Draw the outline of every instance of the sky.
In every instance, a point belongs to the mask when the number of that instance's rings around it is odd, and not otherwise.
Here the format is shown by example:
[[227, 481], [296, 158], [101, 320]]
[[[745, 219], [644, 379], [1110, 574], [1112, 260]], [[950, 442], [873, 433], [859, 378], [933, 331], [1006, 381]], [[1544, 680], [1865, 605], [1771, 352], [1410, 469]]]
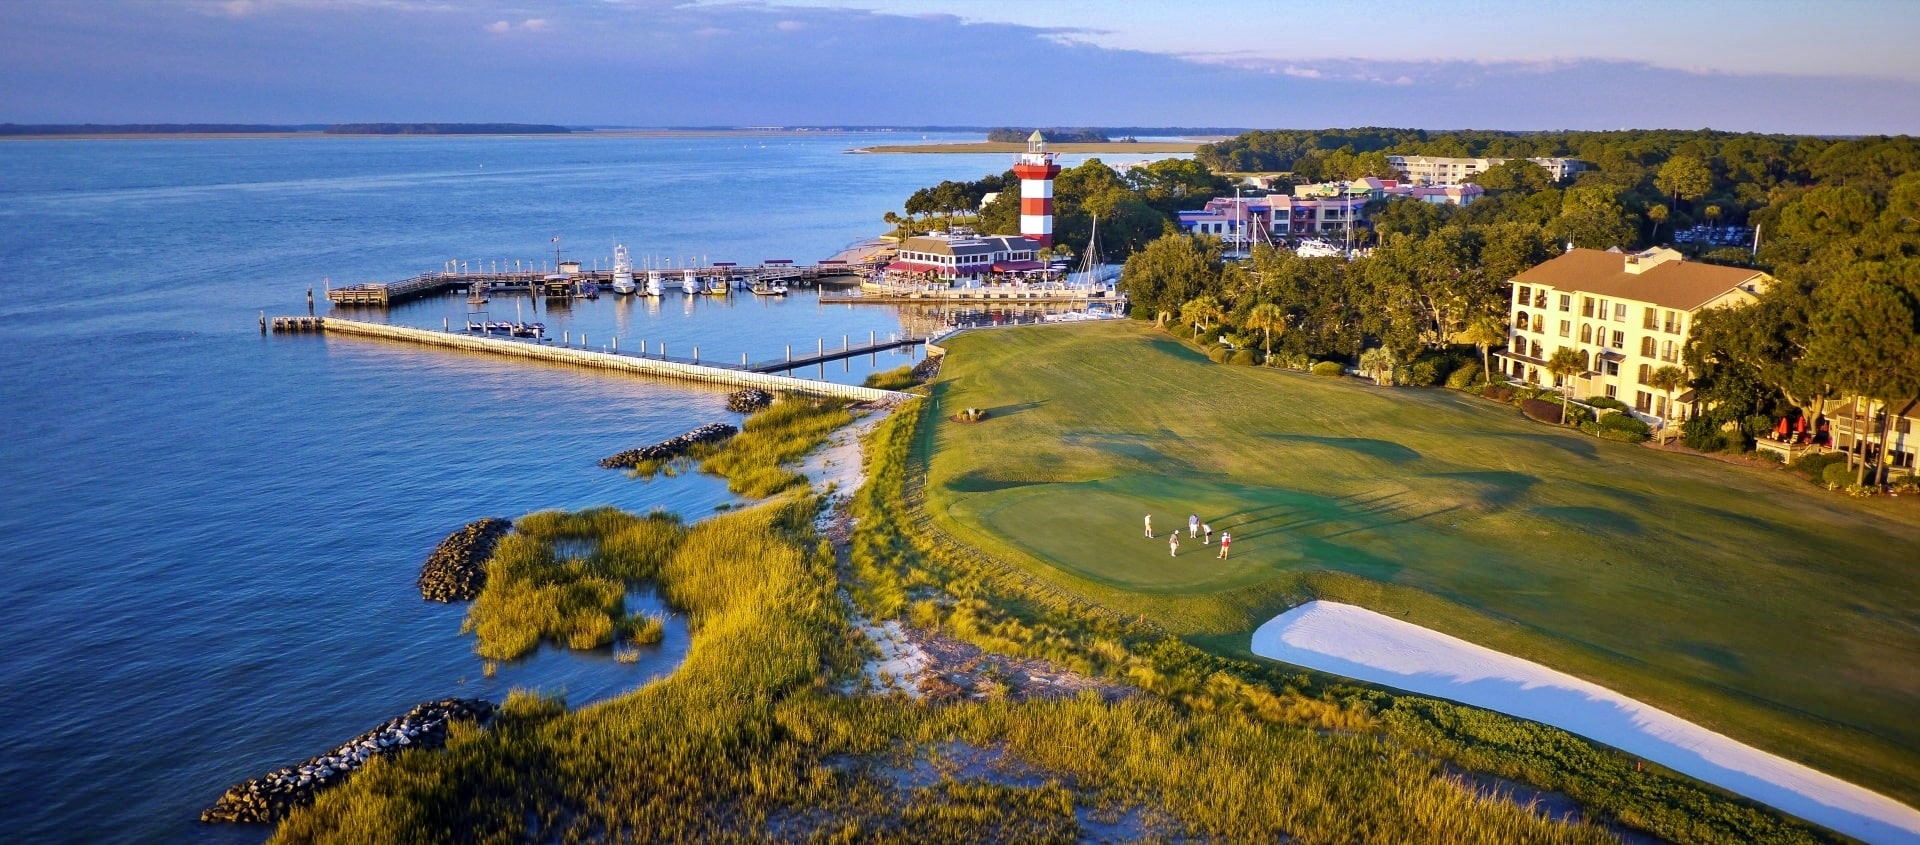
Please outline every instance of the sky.
[[1700, 128], [1830, 134], [1920, 133], [1920, 3], [1909, 0], [1732, 1], [1348, 0], [1158, 0], [1138, 3], [1083, 0], [117, 0], [5, 0], [0, 3], [0, 123], [490, 121], [632, 126], [837, 125], [1345, 127], [1365, 125], [1506, 129]]

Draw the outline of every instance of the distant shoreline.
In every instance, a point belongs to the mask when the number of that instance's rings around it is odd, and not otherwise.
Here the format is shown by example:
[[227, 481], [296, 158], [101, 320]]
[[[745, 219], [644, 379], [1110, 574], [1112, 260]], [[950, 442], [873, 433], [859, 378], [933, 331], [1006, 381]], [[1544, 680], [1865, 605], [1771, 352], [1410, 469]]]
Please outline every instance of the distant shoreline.
[[[1066, 143], [1047, 145], [1050, 152], [1073, 154], [1098, 153], [1136, 153], [1147, 154], [1170, 153], [1194, 153], [1206, 140], [1191, 140], [1172, 142], [1161, 141], [1143, 142]], [[880, 145], [849, 150], [855, 153], [969, 154], [1025, 152], [1026, 146], [1020, 143], [1004, 142], [974, 142], [946, 143], [937, 143]]]

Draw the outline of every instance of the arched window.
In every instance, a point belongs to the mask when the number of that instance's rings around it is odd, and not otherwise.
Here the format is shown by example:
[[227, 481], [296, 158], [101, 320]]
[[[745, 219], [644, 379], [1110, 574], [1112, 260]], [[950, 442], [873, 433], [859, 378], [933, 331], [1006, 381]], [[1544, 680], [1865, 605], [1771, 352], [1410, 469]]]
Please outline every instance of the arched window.
[[1640, 349], [1640, 356], [1652, 358], [1657, 354], [1656, 349], [1656, 339], [1650, 337], [1643, 337]]
[[1544, 358], [1543, 350], [1539, 342], [1533, 341], [1531, 344], [1531, 356], [1537, 359]]
[[1592, 370], [1589, 351], [1583, 350], [1579, 352], [1581, 359], [1581, 365], [1583, 372], [1588, 372]]
[[1534, 329], [1535, 333], [1544, 332], [1546, 327], [1546, 322], [1543, 315], [1536, 313], [1533, 317]]
[[1530, 322], [1528, 313], [1523, 311], [1517, 314], [1516, 323], [1518, 330], [1524, 331], [1529, 329]]
[[1638, 383], [1644, 385], [1649, 383], [1651, 372], [1651, 365], [1647, 364], [1641, 364], [1638, 368], [1637, 379]]
[[1592, 342], [1592, 325], [1582, 323], [1580, 334], [1580, 340], [1583, 344]]

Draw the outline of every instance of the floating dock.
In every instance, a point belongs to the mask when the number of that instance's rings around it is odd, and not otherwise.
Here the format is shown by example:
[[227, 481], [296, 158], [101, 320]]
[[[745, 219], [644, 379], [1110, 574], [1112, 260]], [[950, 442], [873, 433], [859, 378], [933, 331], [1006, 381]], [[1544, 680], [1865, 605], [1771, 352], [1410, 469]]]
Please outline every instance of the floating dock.
[[902, 392], [773, 374], [774, 372], [911, 344], [924, 343], [922, 339], [893, 339], [860, 346], [845, 345], [839, 350], [827, 350], [805, 358], [741, 367], [699, 363], [611, 351], [600, 351], [468, 333], [423, 329], [333, 317], [297, 319], [312, 320], [311, 328], [328, 334], [377, 338], [475, 352], [525, 358], [688, 381], [870, 401], [891, 401], [910, 397]]

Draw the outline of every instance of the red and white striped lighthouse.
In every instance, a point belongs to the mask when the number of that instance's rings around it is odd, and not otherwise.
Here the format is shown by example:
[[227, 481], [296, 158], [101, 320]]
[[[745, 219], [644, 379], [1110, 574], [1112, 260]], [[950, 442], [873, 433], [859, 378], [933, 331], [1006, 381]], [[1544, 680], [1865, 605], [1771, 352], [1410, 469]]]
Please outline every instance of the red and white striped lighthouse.
[[1020, 180], [1021, 203], [1020, 234], [1035, 240], [1044, 248], [1053, 245], [1053, 180], [1060, 171], [1055, 154], [1047, 152], [1045, 138], [1037, 128], [1028, 140], [1028, 151], [1020, 157], [1013, 170]]

